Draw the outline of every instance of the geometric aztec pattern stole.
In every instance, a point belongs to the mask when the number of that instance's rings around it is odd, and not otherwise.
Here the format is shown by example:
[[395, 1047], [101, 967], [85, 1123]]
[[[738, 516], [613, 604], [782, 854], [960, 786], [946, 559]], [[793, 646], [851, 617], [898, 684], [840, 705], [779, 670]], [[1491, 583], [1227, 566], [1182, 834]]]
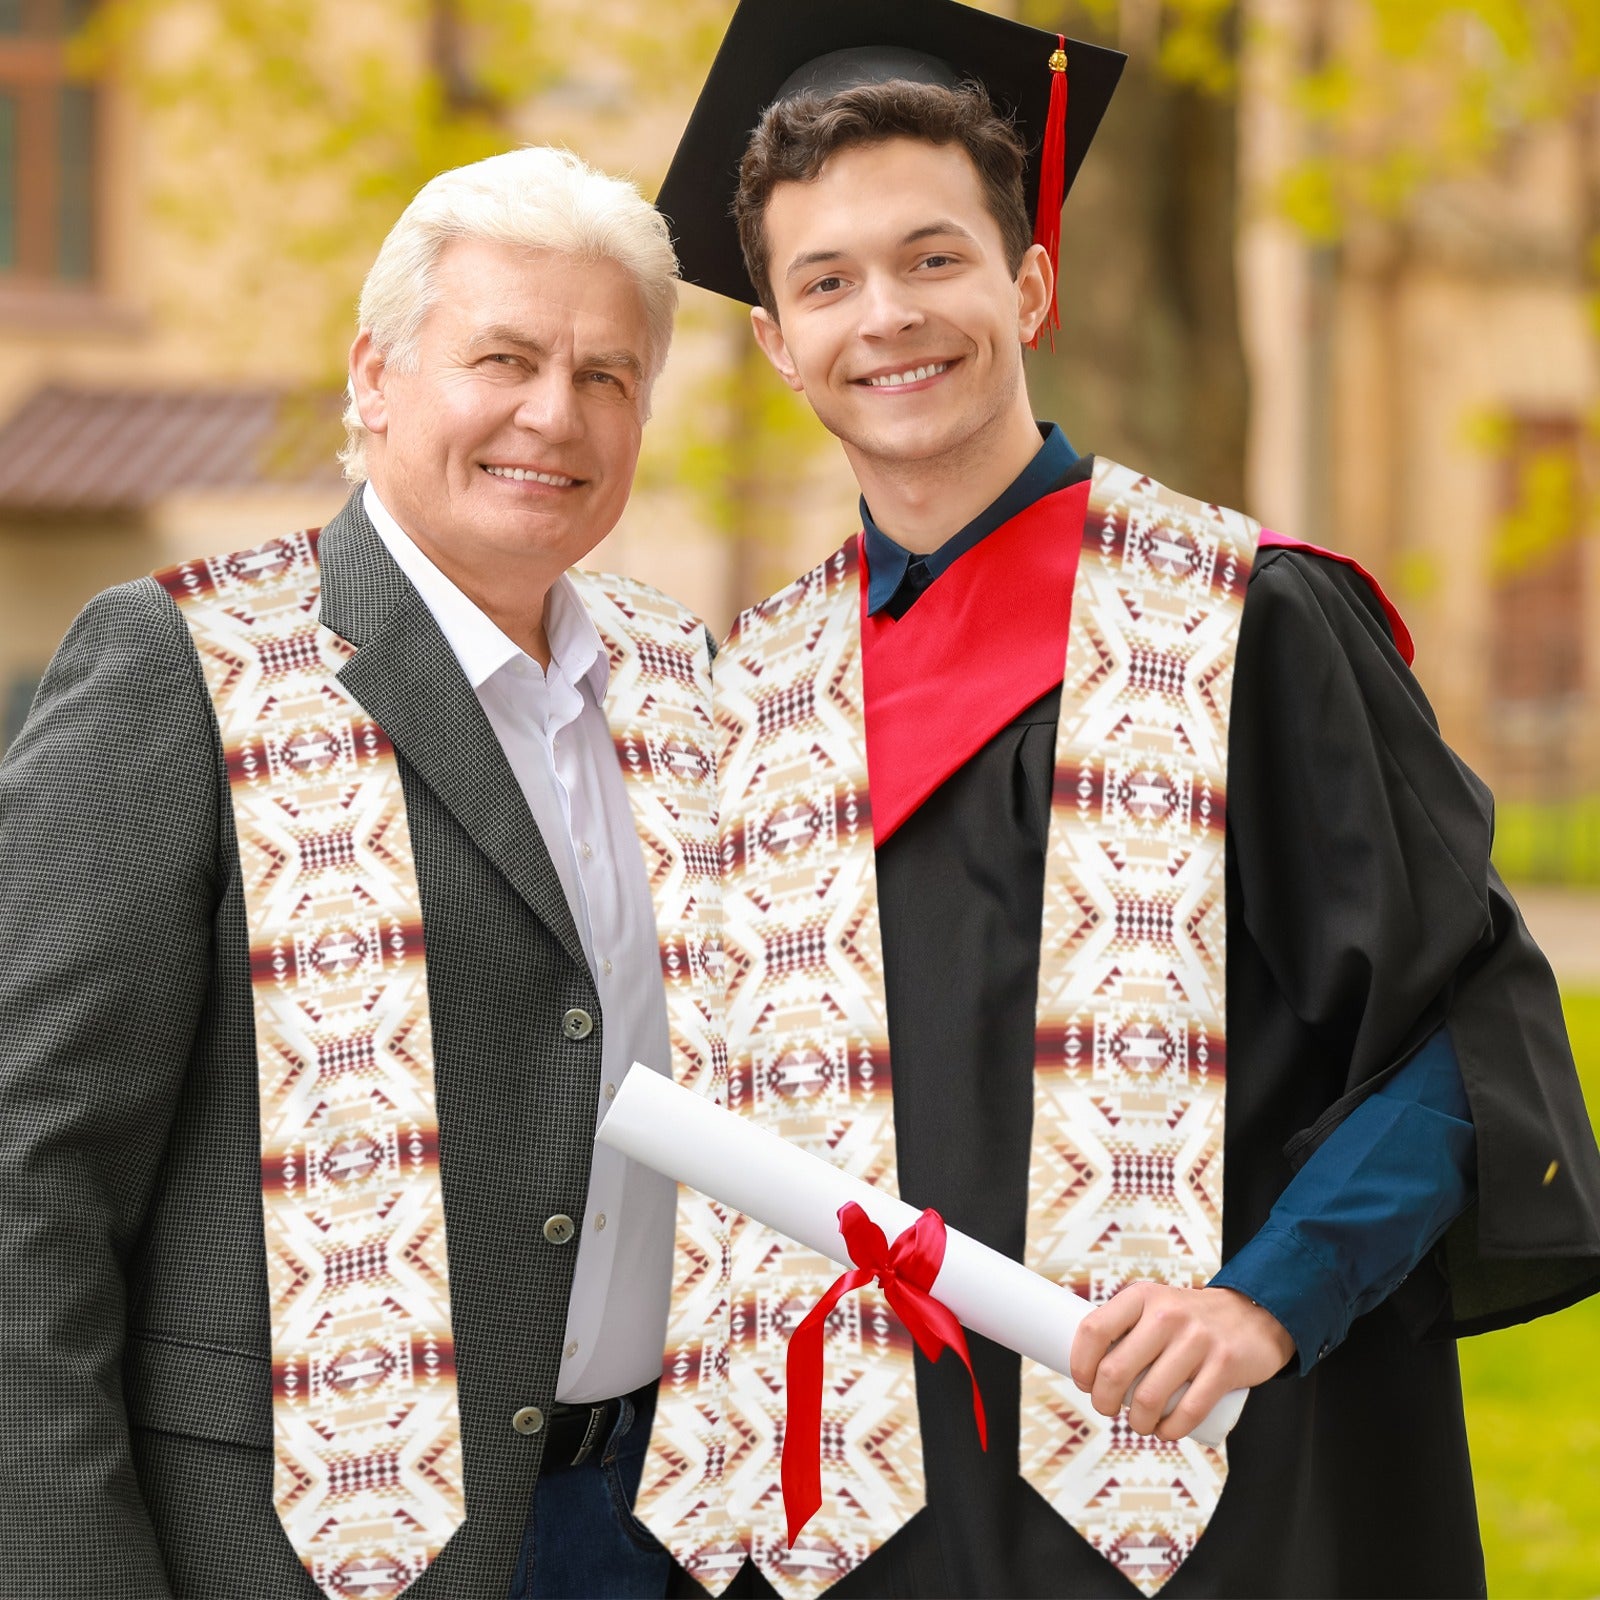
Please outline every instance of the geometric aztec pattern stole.
[[358, 1595], [388, 1600], [424, 1571], [465, 1517], [422, 918], [399, 770], [391, 744], [335, 676], [354, 649], [320, 623], [316, 533], [303, 531], [234, 555], [187, 563], [156, 575], [190, 626], [219, 725], [234, 813], [247, 914], [258, 1074], [263, 1202], [272, 1327], [275, 1507], [296, 1554], [329, 1600]]
[[[723, 1036], [723, 960], [714, 724], [709, 650], [703, 623], [675, 602], [641, 583], [574, 570], [569, 575], [603, 641], [610, 663], [605, 708], [643, 854], [658, 931], [675, 1081], [721, 1105], [727, 1100], [727, 1054]], [[744, 1559], [744, 1542], [727, 1514], [722, 1482], [729, 1317], [727, 1212], [700, 1192], [679, 1186], [670, 1320], [649, 1458], [634, 1510], [648, 1525], [667, 1524], [663, 1540], [696, 1579], [721, 1591]]]
[[[1136, 1278], [1200, 1288], [1221, 1266], [1225, 1079], [1225, 804], [1229, 708], [1239, 624], [1260, 528], [1242, 515], [1181, 497], [1103, 458], [1094, 473], [1075, 588], [1057, 747], [1043, 918], [1027, 1264], [1099, 1304]], [[1226, 1455], [1186, 1439], [1173, 1445], [1133, 1435], [1123, 1418], [1103, 1419], [1069, 1380], [1024, 1361], [1021, 1473], [1144, 1594], [1154, 1594], [1178, 1569], [1209, 1521], [1226, 1478]]]
[[[776, 1134], [893, 1193], [896, 1177], [874, 856], [863, 733], [858, 567], [854, 543], [738, 621], [714, 664], [722, 847], [730, 1106]], [[862, 1561], [924, 1503], [911, 1342], [875, 1284], [842, 1301], [827, 1323], [821, 1446], [823, 1503], [790, 1550], [779, 1481], [789, 1335], [838, 1273], [824, 1258], [743, 1217], [732, 1237], [725, 1434], [715, 1461], [731, 1544], [716, 1563], [698, 1560], [678, 1518], [694, 1504], [701, 1463], [660, 1454], [659, 1425], [641, 1496], [644, 1520], [714, 1594], [725, 1588], [743, 1549], [788, 1600], [819, 1594]], [[685, 1488], [681, 1494], [651, 1494], [676, 1469]]]

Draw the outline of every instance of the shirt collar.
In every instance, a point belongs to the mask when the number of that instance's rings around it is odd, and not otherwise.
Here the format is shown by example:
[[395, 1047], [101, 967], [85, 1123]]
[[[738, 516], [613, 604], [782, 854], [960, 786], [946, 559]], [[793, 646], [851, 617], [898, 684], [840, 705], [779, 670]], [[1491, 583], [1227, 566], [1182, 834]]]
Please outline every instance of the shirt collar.
[[[442, 572], [398, 524], [368, 480], [363, 491], [363, 507], [391, 556], [420, 594], [475, 692], [510, 661], [528, 656], [485, 612]], [[603, 697], [609, 679], [609, 661], [598, 633], [569, 578], [564, 574], [552, 587], [546, 601], [545, 626], [553, 663], [574, 686], [587, 680], [598, 703]]]
[[876, 527], [864, 498], [859, 502], [869, 574], [867, 613], [875, 614], [883, 609], [899, 590], [914, 559], [923, 561], [931, 582], [982, 539], [1053, 490], [1079, 457], [1057, 424], [1048, 422], [1040, 424], [1041, 446], [1014, 481], [991, 505], [927, 556], [916, 557]]
[[545, 616], [546, 634], [553, 660], [574, 686], [587, 681], [597, 704], [602, 703], [609, 681], [610, 661], [598, 631], [570, 578], [563, 574], [549, 592]]

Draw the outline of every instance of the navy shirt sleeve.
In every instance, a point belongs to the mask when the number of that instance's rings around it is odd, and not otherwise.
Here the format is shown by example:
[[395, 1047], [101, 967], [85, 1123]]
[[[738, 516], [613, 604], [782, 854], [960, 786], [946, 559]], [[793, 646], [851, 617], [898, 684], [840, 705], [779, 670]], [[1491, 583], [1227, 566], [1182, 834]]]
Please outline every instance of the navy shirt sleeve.
[[1474, 1197], [1476, 1182], [1476, 1139], [1458, 1062], [1448, 1029], [1441, 1026], [1405, 1066], [1353, 1110], [1310, 1157], [1282, 1194], [1263, 1226], [1211, 1282], [1238, 1291], [1273, 1313], [1294, 1338], [1302, 1374], [1343, 1341], [1351, 1322], [1383, 1301], [1423, 1258]]

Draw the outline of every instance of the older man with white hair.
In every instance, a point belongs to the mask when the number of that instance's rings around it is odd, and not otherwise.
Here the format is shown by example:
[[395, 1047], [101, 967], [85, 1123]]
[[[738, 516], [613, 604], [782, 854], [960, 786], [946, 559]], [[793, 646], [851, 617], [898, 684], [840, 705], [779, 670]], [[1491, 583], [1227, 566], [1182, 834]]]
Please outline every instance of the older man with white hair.
[[671, 1186], [592, 1150], [595, 1121], [632, 1058], [691, 1078], [715, 1048], [715, 853], [708, 640], [698, 620], [645, 586], [570, 571], [615, 524], [628, 498], [651, 392], [670, 343], [677, 267], [663, 222], [632, 188], [559, 151], [526, 148], [439, 176], [419, 193], [384, 244], [365, 286], [351, 360], [346, 467], [356, 492], [327, 528], [181, 566], [97, 596], [74, 623], [0, 772], [0, 1592], [33, 1596], [334, 1597], [663, 1594], [670, 1563], [629, 1510], [650, 1425], [673, 1262]]

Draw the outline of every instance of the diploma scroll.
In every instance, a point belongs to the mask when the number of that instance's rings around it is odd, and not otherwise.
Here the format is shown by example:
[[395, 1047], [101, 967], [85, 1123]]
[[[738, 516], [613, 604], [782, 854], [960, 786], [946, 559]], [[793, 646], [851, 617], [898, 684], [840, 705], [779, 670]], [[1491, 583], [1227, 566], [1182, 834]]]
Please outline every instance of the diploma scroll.
[[[598, 1131], [597, 1140], [649, 1168], [701, 1192], [846, 1268], [853, 1265], [838, 1224], [839, 1208], [854, 1200], [892, 1241], [919, 1220], [920, 1210], [848, 1174], [736, 1113], [730, 1112], [636, 1062], [624, 1079]], [[1092, 1306], [1069, 1289], [953, 1229], [948, 1229], [943, 1263], [931, 1291], [968, 1328], [1059, 1373], [1067, 1373], [1073, 1334]], [[1191, 1433], [1200, 1443], [1219, 1446], [1238, 1419], [1247, 1391], [1227, 1393]]]

